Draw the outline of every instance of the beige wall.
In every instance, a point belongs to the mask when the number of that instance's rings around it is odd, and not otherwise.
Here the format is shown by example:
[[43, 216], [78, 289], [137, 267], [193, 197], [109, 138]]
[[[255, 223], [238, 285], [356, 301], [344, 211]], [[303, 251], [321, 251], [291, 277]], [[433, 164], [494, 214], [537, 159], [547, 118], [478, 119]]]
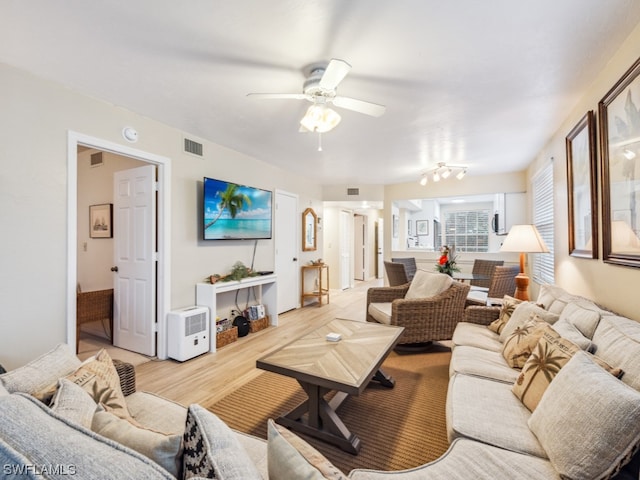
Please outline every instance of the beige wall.
[[[565, 137], [584, 115], [589, 110], [593, 110], [597, 117], [598, 103], [640, 56], [640, 26], [638, 26], [601, 73], [594, 79], [590, 89], [567, 116], [559, 129], [532, 163], [528, 171], [529, 178], [533, 176], [544, 163], [554, 157], [554, 214], [555, 282], [573, 293], [586, 296], [623, 315], [640, 320], [640, 298], [637, 294], [637, 286], [640, 281], [640, 269], [605, 264], [602, 260], [602, 220], [601, 210], [597, 211], [600, 219], [599, 259], [595, 260], [575, 258], [568, 255], [568, 215]], [[602, 203], [600, 173], [598, 179], [598, 204], [600, 210]], [[598, 149], [597, 156], [600, 164], [600, 153]]]
[[[205, 175], [273, 190], [277, 188], [299, 195], [300, 214], [307, 204], [321, 205], [322, 189], [307, 178], [293, 175], [256, 159], [209, 142], [204, 142], [204, 159], [182, 153], [183, 132], [163, 124], [4, 65], [0, 65], [0, 205], [2, 268], [0, 279], [0, 306], [3, 316], [0, 326], [0, 361], [6, 368], [14, 368], [66, 340], [67, 222], [77, 220], [67, 218], [67, 146], [68, 130], [128, 146], [121, 134], [122, 127], [131, 126], [140, 133], [135, 149], [170, 158], [172, 166], [171, 240], [172, 250], [171, 309], [193, 304], [195, 300], [195, 283], [214, 272], [226, 272], [236, 260], [250, 263], [253, 244], [248, 242], [202, 242], [198, 236], [199, 183]], [[260, 269], [274, 269], [273, 241], [260, 241], [255, 266]]]

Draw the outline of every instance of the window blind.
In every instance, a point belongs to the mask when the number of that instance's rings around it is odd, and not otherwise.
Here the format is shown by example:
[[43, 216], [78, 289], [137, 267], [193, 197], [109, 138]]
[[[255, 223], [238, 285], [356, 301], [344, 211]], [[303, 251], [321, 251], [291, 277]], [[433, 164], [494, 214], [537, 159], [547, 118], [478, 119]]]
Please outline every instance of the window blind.
[[451, 211], [446, 213], [445, 220], [445, 244], [449, 246], [455, 246], [455, 249], [460, 252], [487, 252], [489, 241], [489, 210], [469, 210], [467, 211]]
[[546, 254], [532, 254], [532, 274], [534, 281], [541, 284], [546, 283], [554, 283], [554, 235], [553, 212], [553, 163], [549, 161], [549, 164], [541, 169], [534, 177], [532, 183], [533, 211], [533, 222], [551, 253]]

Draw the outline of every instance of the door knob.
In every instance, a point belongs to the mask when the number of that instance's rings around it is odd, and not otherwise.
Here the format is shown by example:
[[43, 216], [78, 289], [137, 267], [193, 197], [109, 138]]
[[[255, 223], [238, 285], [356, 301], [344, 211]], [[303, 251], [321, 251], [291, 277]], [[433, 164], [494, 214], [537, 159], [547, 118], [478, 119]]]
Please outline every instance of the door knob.
[[115, 266], [110, 269], [113, 272], [118, 272], [118, 268], [119, 267]]
[[294, 262], [298, 261], [297, 257], [295, 257], [292, 259]]

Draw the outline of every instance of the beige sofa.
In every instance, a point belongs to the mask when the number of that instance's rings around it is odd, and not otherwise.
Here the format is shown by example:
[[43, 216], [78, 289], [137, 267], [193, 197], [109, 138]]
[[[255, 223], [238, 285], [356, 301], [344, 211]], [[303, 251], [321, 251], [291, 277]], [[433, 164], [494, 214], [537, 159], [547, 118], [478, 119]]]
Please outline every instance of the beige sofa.
[[21, 368], [0, 375], [0, 465], [2, 478], [42, 478], [123, 479], [212, 478], [208, 475], [215, 470], [217, 478], [268, 479], [266, 441], [230, 429], [212, 413], [197, 405], [192, 405], [187, 408], [150, 393], [135, 391], [135, 376], [131, 365], [114, 362], [104, 353], [83, 363], [78, 360], [69, 346], [62, 344]]
[[[405, 479], [553, 479], [638, 478], [637, 457], [630, 461], [640, 442], [640, 323], [608, 312], [586, 299], [572, 295], [555, 286], [544, 285], [536, 302], [517, 304], [511, 300], [502, 307], [468, 307], [467, 322], [460, 323], [454, 331], [446, 414], [450, 448], [440, 459], [415, 469], [398, 472], [352, 471], [349, 478], [360, 480], [393, 477]], [[544, 332], [536, 342], [529, 342], [533, 356], [510, 350], [515, 338], [522, 341], [518, 348], [524, 348], [528, 335], [520, 333], [538, 328]], [[545, 372], [555, 375], [550, 383], [545, 379]], [[509, 364], [518, 363], [524, 367], [516, 369]], [[499, 318], [504, 314], [501, 331]], [[594, 352], [596, 358], [584, 351]]]

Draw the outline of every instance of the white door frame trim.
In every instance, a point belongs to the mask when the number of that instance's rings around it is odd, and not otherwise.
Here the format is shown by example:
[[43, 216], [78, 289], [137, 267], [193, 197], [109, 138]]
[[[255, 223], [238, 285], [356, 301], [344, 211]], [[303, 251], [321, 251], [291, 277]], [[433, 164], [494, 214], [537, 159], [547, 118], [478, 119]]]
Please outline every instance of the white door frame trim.
[[80, 145], [129, 157], [156, 165], [158, 170], [157, 237], [158, 260], [157, 273], [157, 300], [156, 311], [157, 333], [157, 358], [162, 359], [168, 358], [167, 351], [166, 316], [170, 309], [171, 287], [170, 236], [171, 159], [116, 143], [68, 130], [67, 187], [67, 343], [75, 346], [76, 336], [77, 249], [77, 216], [78, 212], [77, 201], [77, 147]]

